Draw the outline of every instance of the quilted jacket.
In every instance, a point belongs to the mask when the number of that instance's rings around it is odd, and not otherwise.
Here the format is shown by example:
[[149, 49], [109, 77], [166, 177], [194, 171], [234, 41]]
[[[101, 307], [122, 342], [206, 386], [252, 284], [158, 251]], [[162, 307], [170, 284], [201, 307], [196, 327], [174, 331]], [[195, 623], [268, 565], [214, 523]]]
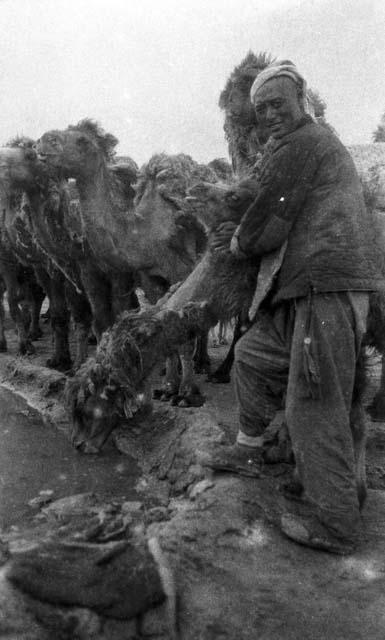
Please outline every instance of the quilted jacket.
[[237, 231], [239, 248], [248, 256], [264, 256], [288, 243], [274, 285], [274, 301], [305, 296], [311, 291], [318, 292], [355, 290], [360, 291], [377, 290], [385, 286], [381, 268], [383, 251], [376, 239], [375, 219], [365, 206], [361, 185], [352, 159], [348, 151], [334, 134], [312, 120], [309, 116], [305, 116], [295, 131], [274, 142], [272, 149], [260, 175], [260, 190], [256, 199], [244, 215]]

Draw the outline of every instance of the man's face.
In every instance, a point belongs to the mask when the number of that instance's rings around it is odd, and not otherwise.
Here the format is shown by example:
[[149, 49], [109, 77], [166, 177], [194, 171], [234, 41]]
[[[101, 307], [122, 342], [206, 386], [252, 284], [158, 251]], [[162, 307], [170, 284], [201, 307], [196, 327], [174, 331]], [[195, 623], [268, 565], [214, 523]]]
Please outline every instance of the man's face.
[[303, 118], [304, 114], [303, 110], [300, 104], [296, 85], [290, 78], [284, 77], [278, 77], [267, 81], [257, 92], [254, 98], [254, 102], [257, 120], [260, 126], [266, 129], [274, 139], [278, 139], [294, 130], [297, 126], [298, 122]]

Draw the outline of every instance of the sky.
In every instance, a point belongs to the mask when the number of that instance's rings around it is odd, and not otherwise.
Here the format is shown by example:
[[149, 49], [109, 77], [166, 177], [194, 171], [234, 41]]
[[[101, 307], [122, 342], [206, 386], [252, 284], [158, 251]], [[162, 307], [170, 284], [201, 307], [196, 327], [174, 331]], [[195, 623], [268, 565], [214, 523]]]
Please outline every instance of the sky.
[[326, 116], [346, 145], [369, 143], [385, 109], [385, 0], [0, 0], [0, 145], [18, 134], [36, 138], [49, 129], [61, 129], [86, 117], [96, 120], [119, 139], [118, 153], [131, 156], [141, 165], [155, 153], [187, 153], [200, 163], [228, 155], [223, 132], [223, 115], [218, 106], [218, 98], [230, 74], [251, 49], [254, 53], [266, 51], [275, 57], [294, 61], [313, 89], [317, 90], [327, 104]]

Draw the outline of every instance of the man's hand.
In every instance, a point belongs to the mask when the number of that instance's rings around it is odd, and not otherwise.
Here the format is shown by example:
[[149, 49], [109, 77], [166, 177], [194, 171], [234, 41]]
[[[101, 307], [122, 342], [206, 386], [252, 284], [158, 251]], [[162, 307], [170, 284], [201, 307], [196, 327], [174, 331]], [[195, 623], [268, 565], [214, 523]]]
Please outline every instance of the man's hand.
[[234, 233], [237, 228], [237, 224], [231, 221], [227, 221], [220, 224], [217, 228], [212, 234], [210, 240], [210, 244], [215, 252], [222, 252], [230, 249], [230, 244], [232, 237]]

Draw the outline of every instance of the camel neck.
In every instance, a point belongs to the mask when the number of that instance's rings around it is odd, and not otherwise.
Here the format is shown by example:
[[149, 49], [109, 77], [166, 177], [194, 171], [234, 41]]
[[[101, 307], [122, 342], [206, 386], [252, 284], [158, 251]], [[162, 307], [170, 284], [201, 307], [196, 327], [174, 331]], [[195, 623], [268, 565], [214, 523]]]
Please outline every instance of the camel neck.
[[133, 220], [132, 204], [113, 192], [115, 186], [108, 172], [107, 167], [103, 166], [94, 175], [85, 180], [77, 180], [81, 206], [81, 212], [83, 232], [95, 256], [102, 257], [103, 263], [116, 270], [123, 271], [127, 269], [137, 269], [142, 267], [143, 263], [148, 267], [148, 261], [140, 244], [144, 241], [143, 234], [139, 235], [135, 234], [135, 224]]

